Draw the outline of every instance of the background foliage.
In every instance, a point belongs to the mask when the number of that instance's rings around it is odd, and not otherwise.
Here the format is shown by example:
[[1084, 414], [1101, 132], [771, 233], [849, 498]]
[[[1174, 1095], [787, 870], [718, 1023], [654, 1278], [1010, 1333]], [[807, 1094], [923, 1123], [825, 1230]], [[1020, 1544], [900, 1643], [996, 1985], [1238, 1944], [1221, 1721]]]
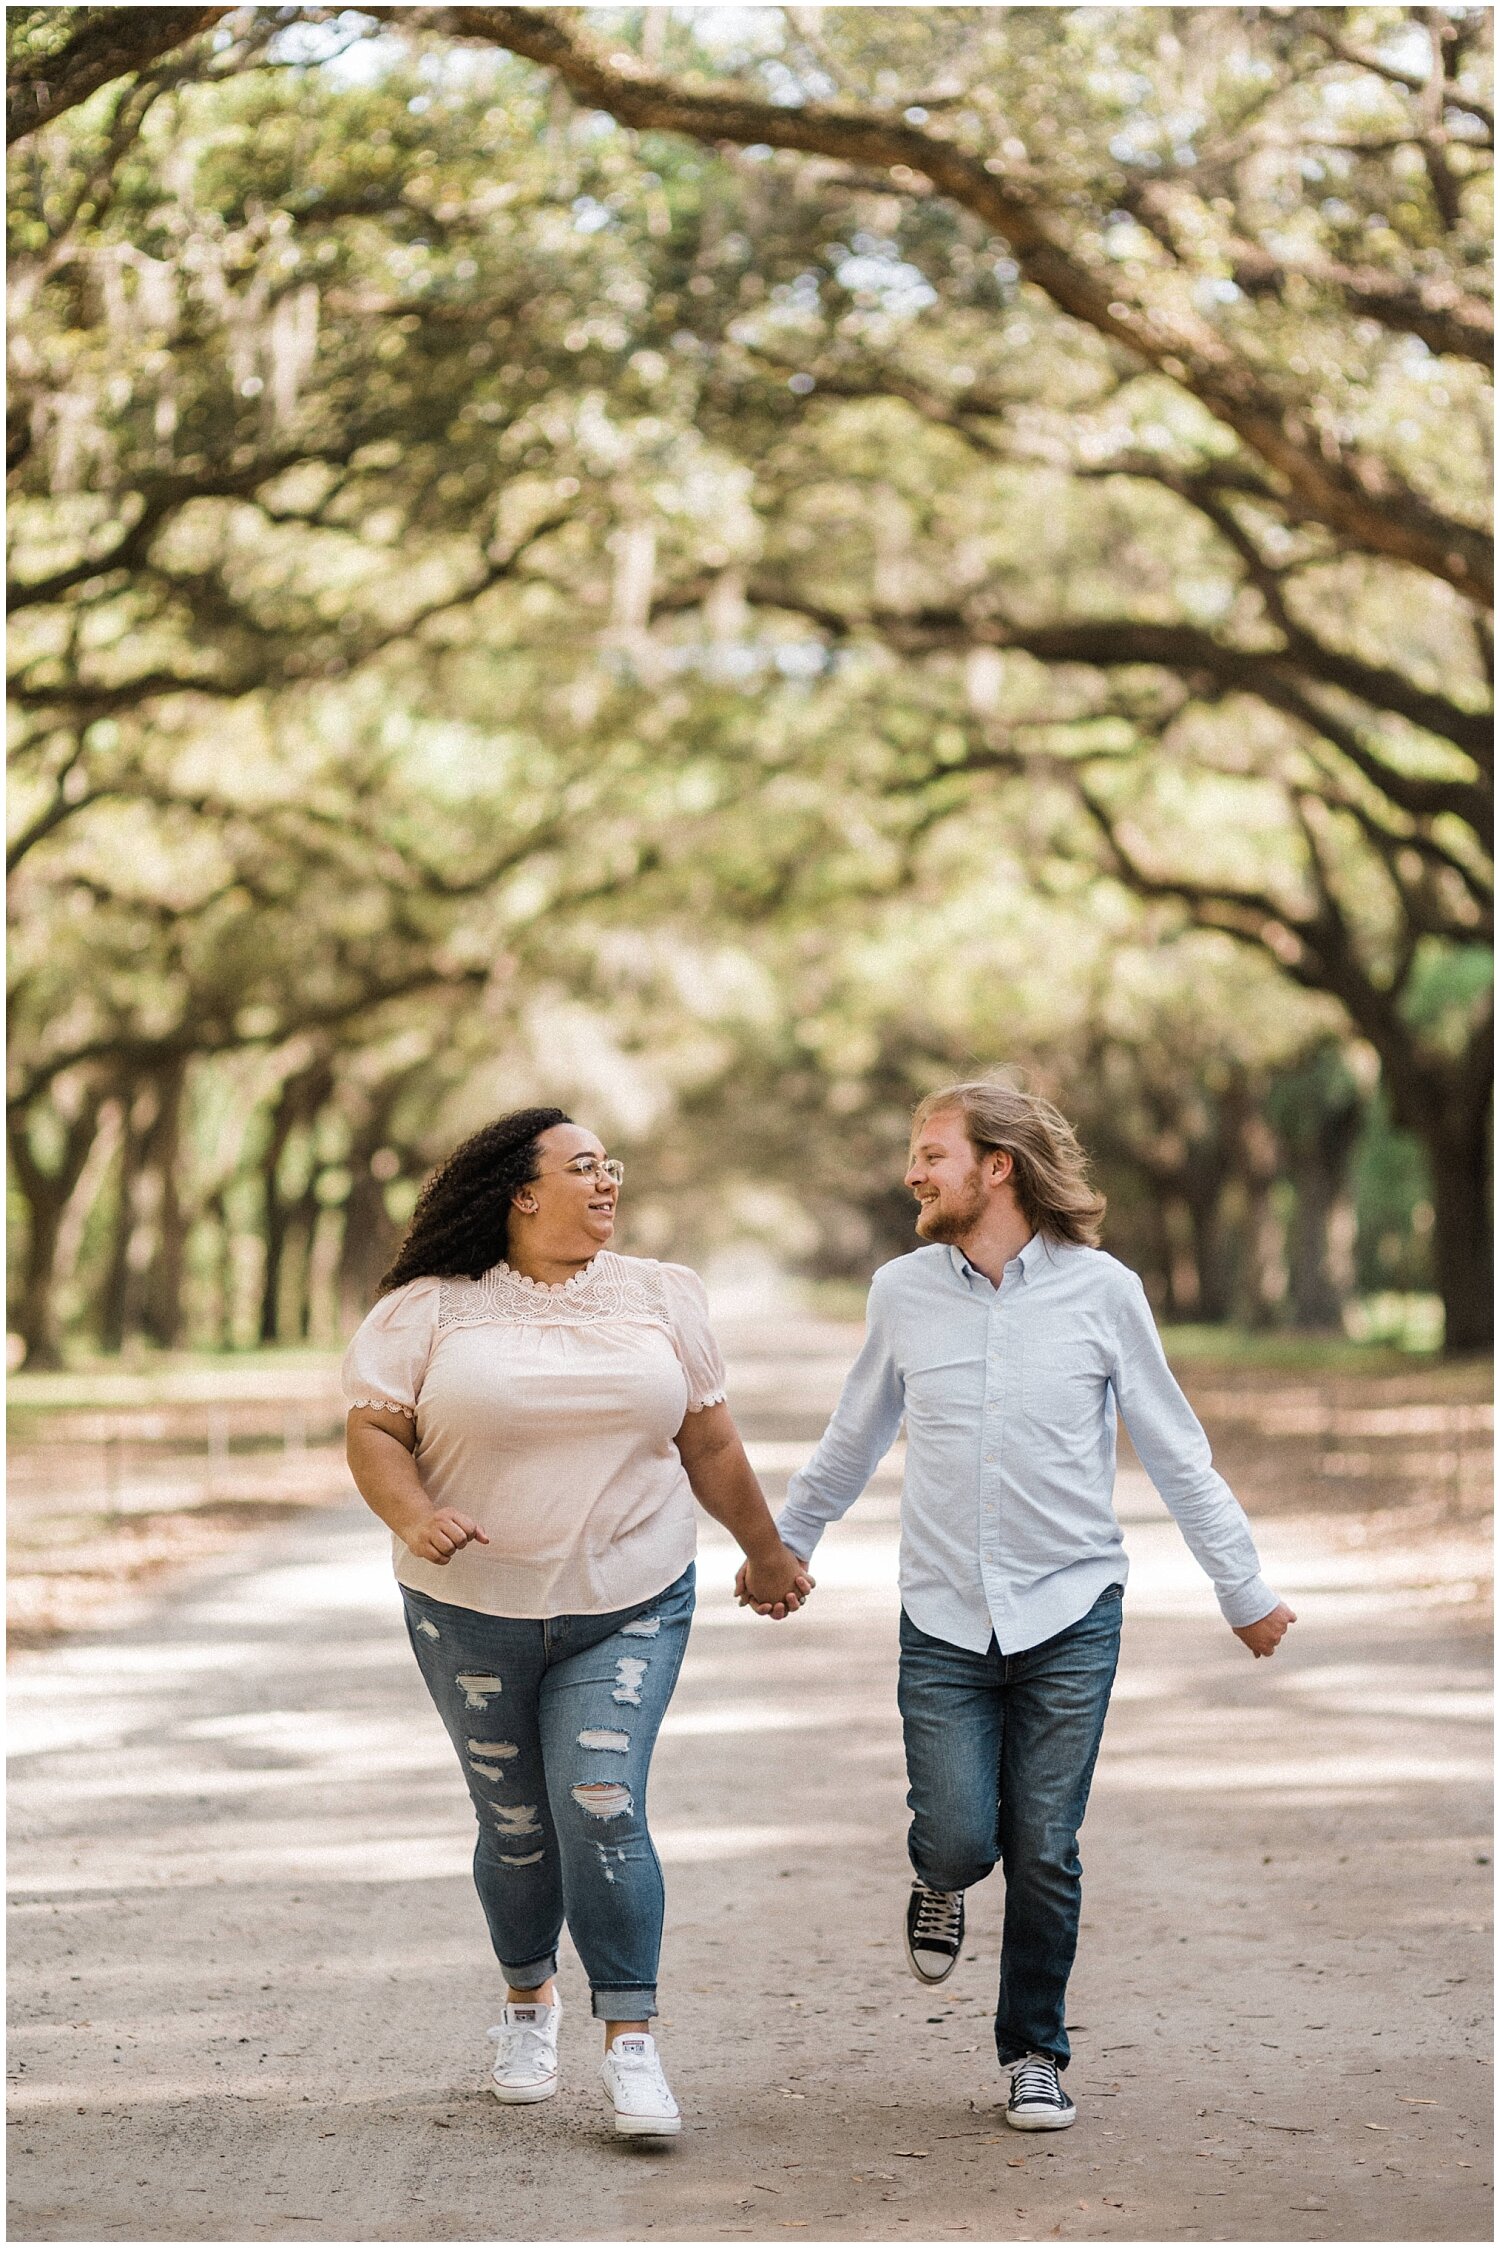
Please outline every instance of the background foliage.
[[629, 1246], [695, 1256], [748, 1233], [808, 1272], [858, 1277], [911, 1239], [899, 1178], [910, 1102], [938, 1079], [1009, 1062], [1077, 1116], [1111, 1198], [1110, 1236], [1170, 1317], [1337, 1327], [1358, 1295], [1436, 1287], [1454, 1349], [1489, 1338], [1488, 388], [1489, 13], [1483, 9], [12, 9], [11, 370], [13, 1322], [34, 1364], [79, 1343], [330, 1339], [360, 1314], [425, 1167], [486, 1113], [541, 1097], [576, 1104], [631, 1159]]

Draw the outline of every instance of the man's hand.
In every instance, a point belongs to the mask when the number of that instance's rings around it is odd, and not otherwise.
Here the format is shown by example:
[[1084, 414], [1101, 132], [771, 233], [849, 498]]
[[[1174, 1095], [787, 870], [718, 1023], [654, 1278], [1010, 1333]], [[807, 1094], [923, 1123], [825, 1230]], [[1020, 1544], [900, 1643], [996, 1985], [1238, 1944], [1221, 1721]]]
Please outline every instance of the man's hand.
[[1256, 1658], [1272, 1656], [1291, 1625], [1297, 1620], [1294, 1612], [1282, 1601], [1266, 1615], [1254, 1623], [1240, 1627], [1233, 1627], [1236, 1637], [1245, 1644]]
[[778, 1621], [795, 1612], [802, 1606], [815, 1583], [802, 1559], [779, 1542], [773, 1552], [743, 1561], [736, 1575], [735, 1588], [738, 1605], [752, 1607], [756, 1613]]
[[439, 1566], [445, 1566], [455, 1553], [471, 1542], [486, 1544], [490, 1542], [486, 1531], [476, 1522], [452, 1508], [443, 1508], [433, 1512], [412, 1527], [401, 1532], [402, 1541], [415, 1558]]

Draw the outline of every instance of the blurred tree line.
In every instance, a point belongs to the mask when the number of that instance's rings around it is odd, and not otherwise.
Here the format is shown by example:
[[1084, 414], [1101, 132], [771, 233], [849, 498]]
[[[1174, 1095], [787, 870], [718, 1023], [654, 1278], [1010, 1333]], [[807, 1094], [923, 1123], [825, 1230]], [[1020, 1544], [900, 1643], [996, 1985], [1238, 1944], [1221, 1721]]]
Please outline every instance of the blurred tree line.
[[912, 1238], [900, 1176], [910, 1104], [936, 1080], [1009, 1061], [1077, 1118], [1111, 1199], [1108, 1237], [1171, 1317], [1337, 1327], [1355, 1292], [1437, 1288], [1452, 1349], [1490, 1338], [1487, 375], [1488, 10], [1370, 9], [10, 9], [13, 1326], [38, 1365], [75, 1335], [101, 1345], [330, 1340], [364, 1308], [424, 1171], [462, 1129], [532, 1097], [574, 1101], [630, 1159], [629, 1245], [690, 1255], [756, 1233], [802, 1270], [860, 1276]]

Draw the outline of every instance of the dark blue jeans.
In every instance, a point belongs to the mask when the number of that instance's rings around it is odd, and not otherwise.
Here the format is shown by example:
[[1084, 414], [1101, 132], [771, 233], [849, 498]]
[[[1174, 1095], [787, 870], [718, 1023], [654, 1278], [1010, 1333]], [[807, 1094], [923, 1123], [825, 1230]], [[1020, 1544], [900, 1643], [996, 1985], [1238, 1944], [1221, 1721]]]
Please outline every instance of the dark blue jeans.
[[497, 1617], [443, 1603], [403, 1586], [408, 1631], [422, 1674], [460, 1760], [479, 1823], [473, 1874], [495, 1952], [512, 1987], [534, 1989], [553, 1975], [564, 1920], [588, 1975], [596, 2017], [629, 2021], [653, 2017], [665, 1895], [660, 1864], [645, 1821], [650, 1756], [682, 1663], [694, 1607], [695, 1569], [691, 1566], [652, 1600], [615, 1613], [532, 1620]]
[[995, 2037], [1002, 2066], [1032, 2051], [1050, 2053], [1064, 2069], [1071, 2054], [1064, 2024], [1066, 1988], [1076, 1949], [1081, 1899], [1081, 1867], [1077, 1844], [1118, 1660], [1122, 1588], [1113, 1586], [1080, 1621], [1023, 1654], [1003, 1656], [994, 1639], [981, 1655], [926, 1635], [902, 1612], [898, 1700], [903, 1720], [912, 1822], [907, 1845], [916, 1875], [935, 1889], [962, 1890], [984, 1879], [999, 1861], [1007, 1884]]

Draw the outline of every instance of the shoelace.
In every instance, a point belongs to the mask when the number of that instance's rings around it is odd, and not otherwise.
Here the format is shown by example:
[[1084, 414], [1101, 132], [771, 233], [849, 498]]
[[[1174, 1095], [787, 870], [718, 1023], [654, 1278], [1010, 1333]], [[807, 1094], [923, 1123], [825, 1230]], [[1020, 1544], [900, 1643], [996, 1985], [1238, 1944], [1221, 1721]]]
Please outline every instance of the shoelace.
[[664, 2102], [669, 2101], [671, 2094], [659, 2056], [654, 2051], [629, 2049], [623, 2052], [617, 2044], [610, 2053], [616, 2072], [633, 2081], [633, 2091], [645, 2093]]
[[926, 1940], [935, 1939], [944, 1943], [956, 1943], [959, 1937], [961, 1922], [961, 1893], [945, 1893], [924, 1888], [920, 1891], [912, 1941], [919, 1948]]
[[550, 2069], [553, 2063], [550, 2039], [540, 2025], [533, 2023], [503, 2023], [488, 2030], [487, 2035], [497, 2046], [496, 2066], [508, 2068], [523, 2062]]
[[1044, 2101], [1061, 2106], [1063, 2099], [1055, 2063], [1045, 2058], [1029, 2057], [1016, 2067], [1012, 2080], [1011, 2101], [1013, 2105], [1033, 2101]]

